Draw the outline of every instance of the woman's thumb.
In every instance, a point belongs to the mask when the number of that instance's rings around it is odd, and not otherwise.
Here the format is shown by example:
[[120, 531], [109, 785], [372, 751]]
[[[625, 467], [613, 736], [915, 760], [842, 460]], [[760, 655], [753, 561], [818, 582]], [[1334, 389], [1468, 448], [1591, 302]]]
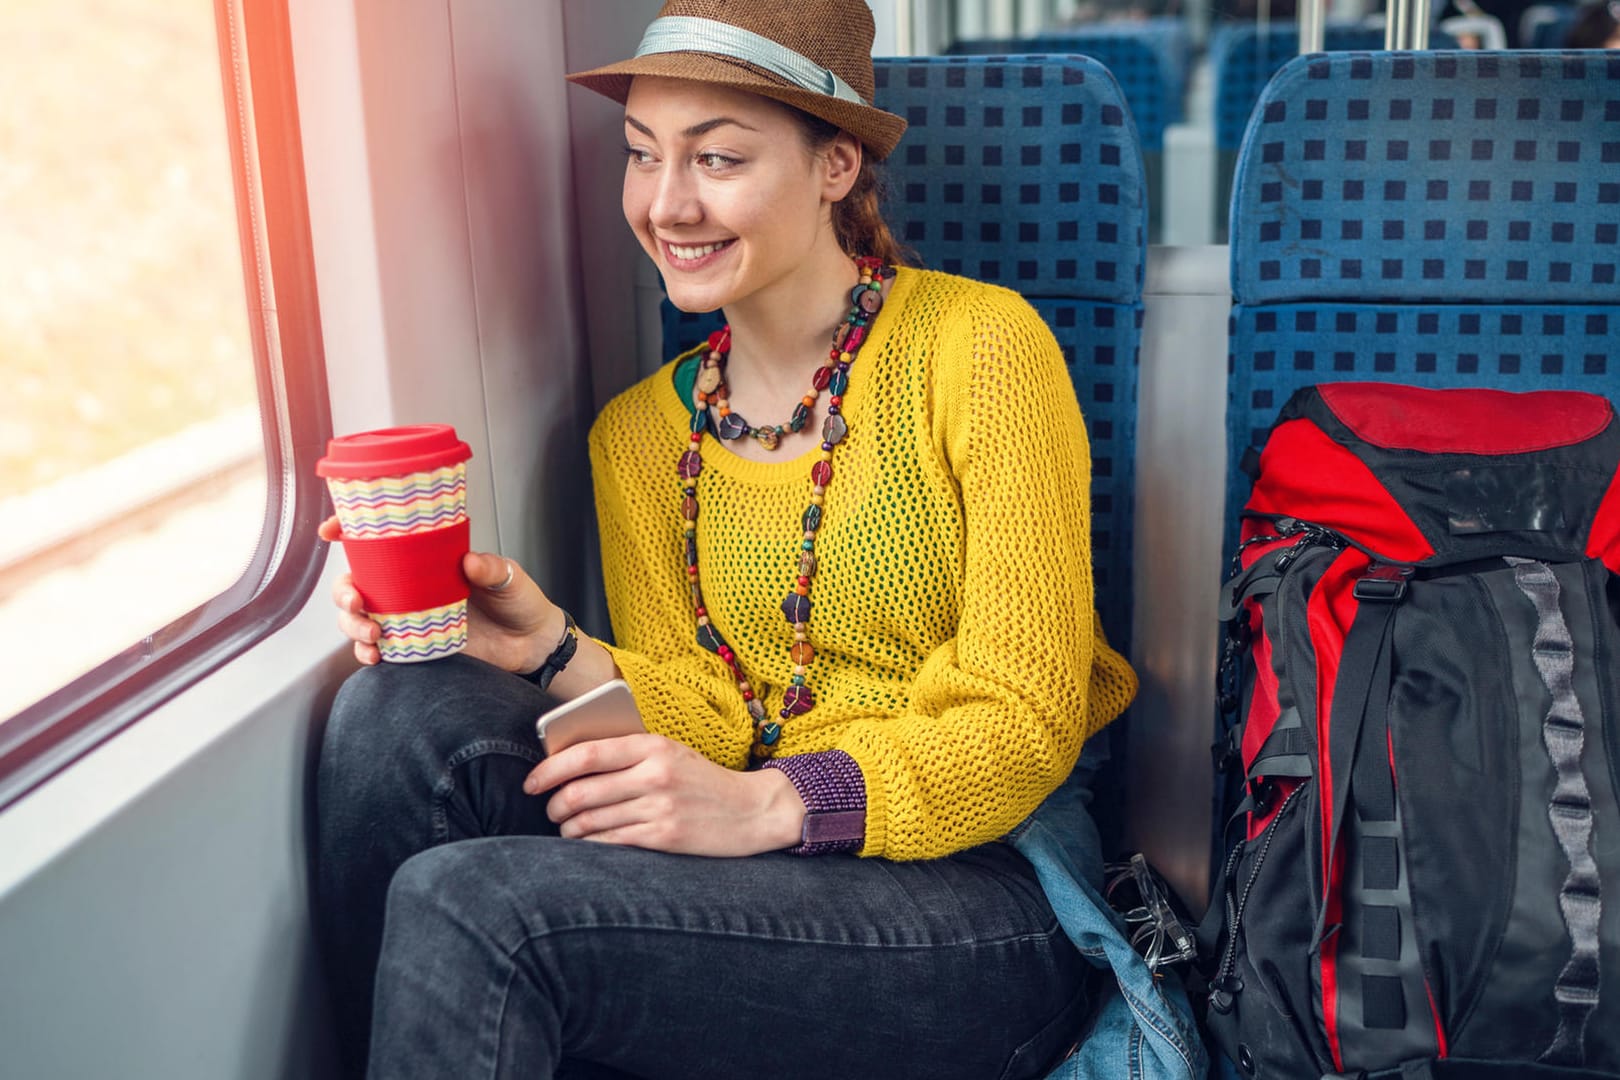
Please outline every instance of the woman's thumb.
[[516, 573], [515, 564], [496, 554], [469, 552], [465, 557], [463, 563], [463, 570], [470, 584], [476, 587], [491, 591], [500, 591], [510, 584]]

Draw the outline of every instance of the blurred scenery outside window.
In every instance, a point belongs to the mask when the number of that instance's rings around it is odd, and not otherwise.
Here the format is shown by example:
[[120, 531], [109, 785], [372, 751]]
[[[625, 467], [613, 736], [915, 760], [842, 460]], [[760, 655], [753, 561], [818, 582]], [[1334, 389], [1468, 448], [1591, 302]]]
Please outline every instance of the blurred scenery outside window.
[[207, 0], [7, 0], [0, 14], [0, 478], [0, 722], [233, 585], [251, 559], [265, 516], [265, 467], [214, 8]]

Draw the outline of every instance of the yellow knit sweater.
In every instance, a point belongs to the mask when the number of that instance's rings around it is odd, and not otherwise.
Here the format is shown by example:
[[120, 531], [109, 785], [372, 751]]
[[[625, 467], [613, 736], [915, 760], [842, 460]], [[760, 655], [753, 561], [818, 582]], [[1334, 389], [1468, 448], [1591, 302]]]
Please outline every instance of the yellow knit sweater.
[[[1089, 450], [1072, 384], [1052, 335], [1037, 313], [1014, 292], [942, 273], [902, 269], [853, 366], [843, 406], [850, 433], [836, 451], [816, 548], [809, 636], [816, 654], [807, 676], [816, 701], [809, 713], [784, 721], [777, 756], [840, 748], [862, 769], [867, 796], [864, 854], [900, 859], [937, 857], [997, 838], [1021, 821], [1069, 773], [1085, 738], [1121, 713], [1135, 693], [1135, 674], [1105, 642], [1094, 610], [1089, 538]], [[743, 700], [723, 661], [699, 646], [684, 565], [677, 459], [688, 444], [690, 413], [666, 367], [613, 399], [591, 429], [591, 453], [616, 659], [648, 726], [733, 769], [745, 767], [754, 731]], [[697, 541], [706, 608], [774, 720], [790, 677], [792, 632], [779, 607], [794, 583], [814, 450], [796, 460], [762, 463], [741, 459], [711, 437], [704, 442]]]

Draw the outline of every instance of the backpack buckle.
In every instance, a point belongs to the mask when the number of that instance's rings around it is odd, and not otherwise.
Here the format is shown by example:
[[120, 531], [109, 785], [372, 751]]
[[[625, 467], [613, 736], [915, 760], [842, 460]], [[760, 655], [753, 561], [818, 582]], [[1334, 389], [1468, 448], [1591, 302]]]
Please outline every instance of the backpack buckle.
[[1356, 582], [1353, 588], [1353, 596], [1358, 600], [1387, 603], [1399, 602], [1406, 594], [1408, 583], [1413, 574], [1413, 567], [1373, 563]]

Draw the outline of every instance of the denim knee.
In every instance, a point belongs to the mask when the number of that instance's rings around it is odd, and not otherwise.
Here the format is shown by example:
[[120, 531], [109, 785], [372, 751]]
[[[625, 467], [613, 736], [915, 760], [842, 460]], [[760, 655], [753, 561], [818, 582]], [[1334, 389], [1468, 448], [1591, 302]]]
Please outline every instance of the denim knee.
[[345, 681], [334, 701], [326, 735], [327, 752], [355, 749], [374, 767], [377, 754], [390, 747], [408, 747], [426, 741], [446, 756], [469, 741], [480, 738], [503, 739], [539, 749], [532, 722], [547, 705], [547, 697], [529, 682], [469, 656], [460, 655], [418, 664], [381, 664], [359, 669]]
[[[530, 936], [524, 903], [500, 873], [499, 841], [476, 839], [439, 845], [411, 856], [396, 871], [387, 890], [385, 938], [395, 966], [469, 964], [468, 951], [491, 963], [514, 953]], [[453, 958], [458, 951], [464, 954], [459, 962]]]

